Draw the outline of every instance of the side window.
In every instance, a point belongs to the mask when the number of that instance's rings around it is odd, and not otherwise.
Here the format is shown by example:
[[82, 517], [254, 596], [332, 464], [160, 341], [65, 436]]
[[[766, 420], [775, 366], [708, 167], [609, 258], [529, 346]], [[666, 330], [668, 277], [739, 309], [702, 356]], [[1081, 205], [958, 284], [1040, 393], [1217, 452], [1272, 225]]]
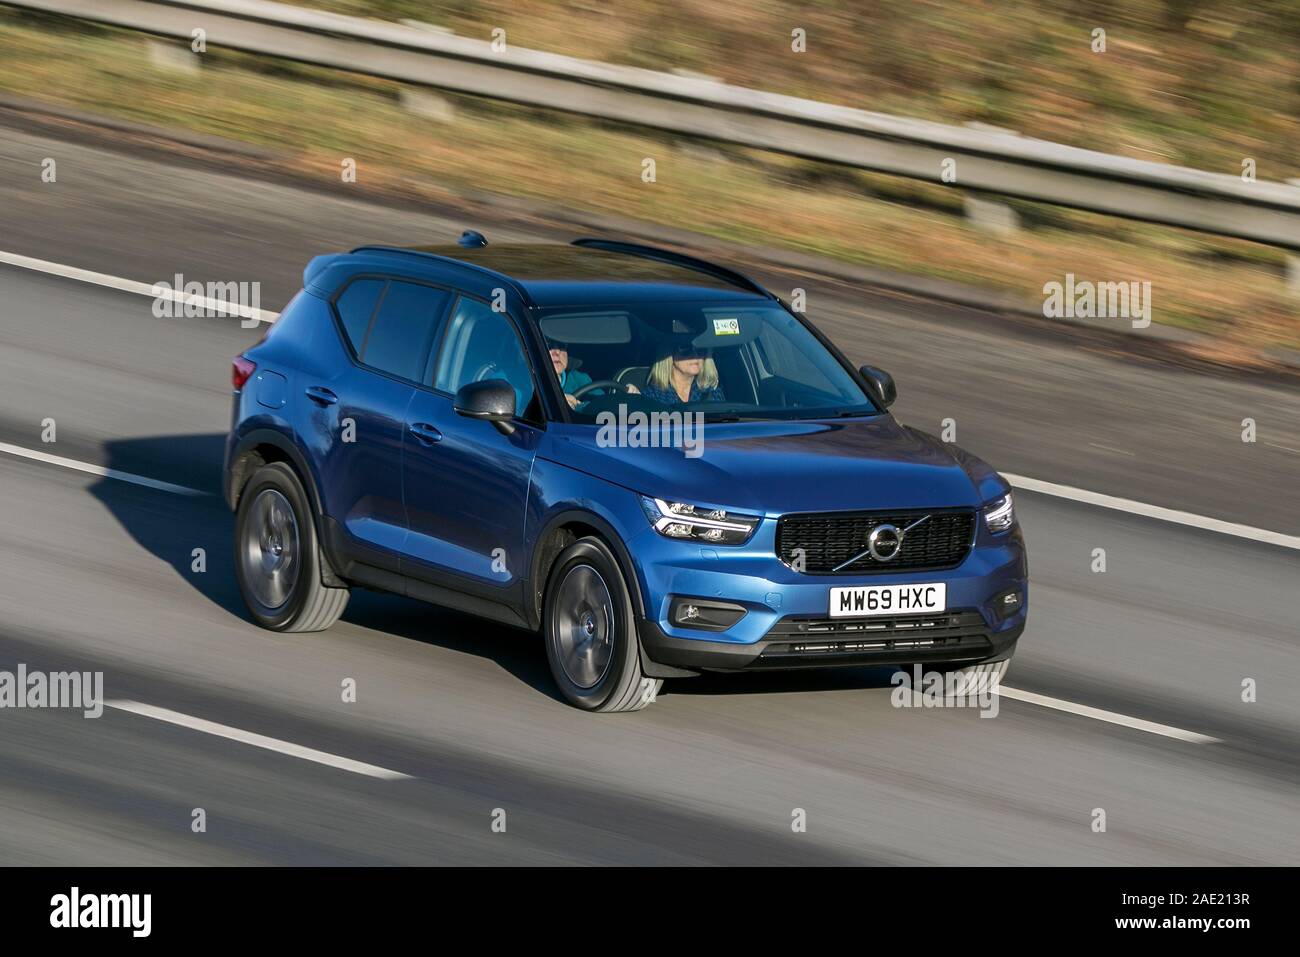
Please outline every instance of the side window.
[[376, 279], [361, 279], [350, 283], [336, 301], [336, 306], [347, 338], [352, 346], [354, 353], [360, 355], [369, 325], [385, 285], [385, 281]]
[[390, 281], [364, 345], [360, 358], [366, 364], [394, 375], [413, 381], [420, 381], [449, 298], [448, 292], [427, 286], [399, 281]]
[[522, 414], [533, 399], [534, 388], [528, 360], [512, 324], [505, 314], [493, 311], [487, 304], [478, 300], [461, 297], [448, 326], [438, 361], [434, 382], [435, 388], [452, 394], [468, 383], [496, 378], [504, 379], [516, 389], [516, 412]]

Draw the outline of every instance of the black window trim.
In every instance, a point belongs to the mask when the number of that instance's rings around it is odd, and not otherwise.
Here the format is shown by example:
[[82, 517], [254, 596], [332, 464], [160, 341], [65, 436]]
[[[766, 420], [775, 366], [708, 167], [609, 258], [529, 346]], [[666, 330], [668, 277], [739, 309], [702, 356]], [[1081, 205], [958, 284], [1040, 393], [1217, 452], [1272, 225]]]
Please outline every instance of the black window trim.
[[[392, 283], [391, 280], [383, 280], [381, 287], [367, 324], [360, 348], [356, 352], [358, 361], [364, 363], [363, 356], [378, 315]], [[343, 319], [339, 311], [339, 319]], [[343, 330], [346, 332], [346, 325]], [[349, 282], [349, 287], [353, 284]]]

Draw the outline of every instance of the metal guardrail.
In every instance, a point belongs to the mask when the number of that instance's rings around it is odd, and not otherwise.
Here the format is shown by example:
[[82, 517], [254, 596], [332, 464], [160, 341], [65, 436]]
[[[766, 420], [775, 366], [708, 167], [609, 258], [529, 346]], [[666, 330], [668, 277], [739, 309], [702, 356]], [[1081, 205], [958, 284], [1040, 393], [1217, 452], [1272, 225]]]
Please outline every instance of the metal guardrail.
[[944, 161], [954, 159], [957, 187], [1247, 239], [1300, 251], [1300, 188], [1116, 156], [998, 132], [937, 124], [727, 85], [716, 81], [599, 63], [511, 46], [497, 53], [490, 42], [260, 0], [0, 0], [5, 5], [62, 14], [189, 41], [195, 28], [204, 29], [207, 44], [498, 99], [608, 119], [939, 183]]

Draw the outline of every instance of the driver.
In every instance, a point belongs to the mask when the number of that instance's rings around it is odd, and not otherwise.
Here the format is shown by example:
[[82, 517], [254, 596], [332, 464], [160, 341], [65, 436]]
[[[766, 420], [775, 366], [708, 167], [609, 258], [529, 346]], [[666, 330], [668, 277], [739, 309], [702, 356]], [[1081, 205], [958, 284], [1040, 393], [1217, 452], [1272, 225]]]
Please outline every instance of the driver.
[[[547, 344], [553, 367], [570, 408], [575, 408], [586, 400], [575, 398], [574, 393], [593, 382], [590, 376], [576, 369], [571, 369], [568, 344], [551, 338]], [[639, 391], [635, 386], [626, 385], [627, 391], [635, 393]], [[593, 390], [589, 395], [601, 394], [603, 390]]]
[[719, 380], [717, 367], [708, 348], [698, 347], [688, 341], [679, 341], [673, 350], [652, 367], [644, 396], [666, 405], [714, 401], [721, 402], [726, 401]]

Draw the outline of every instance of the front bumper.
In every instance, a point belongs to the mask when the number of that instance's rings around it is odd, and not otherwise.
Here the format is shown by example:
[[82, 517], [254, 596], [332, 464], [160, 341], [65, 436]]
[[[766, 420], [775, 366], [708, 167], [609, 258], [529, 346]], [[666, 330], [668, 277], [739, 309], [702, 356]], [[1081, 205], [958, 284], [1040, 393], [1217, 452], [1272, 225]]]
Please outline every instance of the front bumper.
[[[907, 616], [885, 621], [865, 619], [835, 619], [835, 625], [859, 630], [815, 631], [799, 630], [809, 619], [783, 618], [764, 639], [746, 644], [674, 637], [665, 633], [656, 622], [639, 619], [638, 630], [649, 673], [653, 674], [655, 664], [688, 671], [755, 671], [923, 663], [971, 663], [997, 661], [1011, 656], [1025, 625], [1025, 612], [998, 632], [990, 628], [978, 611], [968, 610], [931, 616]], [[865, 625], [884, 626], [882, 630], [860, 630]], [[819, 625], [827, 619], [810, 619]]]
[[[851, 577], [798, 574], [777, 560], [760, 540], [744, 550], [693, 549], [675, 541], [671, 552], [653, 539], [640, 538], [634, 544], [647, 612], [637, 623], [646, 673], [659, 676], [706, 671], [734, 671], [924, 663], [991, 662], [1009, 658], [1025, 625], [1028, 606], [1027, 566], [1022, 535], [1018, 529], [996, 539], [982, 534], [959, 567], [942, 570]], [[942, 613], [833, 619], [828, 616], [830, 588], [844, 585], [916, 584], [941, 581], [947, 585], [947, 609]], [[727, 602], [745, 609], [744, 617], [723, 631], [688, 628], [669, 620], [674, 599]], [[1004, 617], [993, 599], [1009, 590], [1020, 593], [1019, 608]]]

